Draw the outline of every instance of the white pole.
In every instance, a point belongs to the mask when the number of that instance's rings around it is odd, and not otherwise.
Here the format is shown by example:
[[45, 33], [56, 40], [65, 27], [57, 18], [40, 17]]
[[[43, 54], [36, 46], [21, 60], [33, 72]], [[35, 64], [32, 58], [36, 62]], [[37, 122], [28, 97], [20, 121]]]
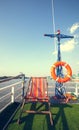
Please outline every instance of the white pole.
[[75, 93], [78, 98], [78, 87], [76, 82]]
[[21, 99], [23, 99], [24, 95], [24, 82], [22, 82], [22, 94]]
[[25, 79], [25, 75], [23, 76], [22, 87], [22, 100], [24, 97], [24, 93], [25, 85], [24, 87]]
[[12, 86], [11, 93], [11, 102], [14, 103], [14, 86]]

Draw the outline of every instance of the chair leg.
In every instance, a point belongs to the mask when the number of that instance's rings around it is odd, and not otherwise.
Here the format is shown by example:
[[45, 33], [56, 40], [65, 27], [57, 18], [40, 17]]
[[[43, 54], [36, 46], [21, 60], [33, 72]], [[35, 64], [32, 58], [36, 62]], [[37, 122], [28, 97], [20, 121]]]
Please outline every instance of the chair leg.
[[53, 122], [51, 112], [49, 114], [50, 118], [50, 122], [53, 127]]
[[50, 101], [48, 104], [49, 110], [50, 122], [53, 127], [53, 122], [52, 115], [50, 109]]
[[17, 121], [18, 124], [22, 123], [21, 122], [21, 118], [23, 111], [23, 110], [25, 103], [25, 99], [23, 99], [23, 103], [22, 104], [21, 109], [18, 120]]

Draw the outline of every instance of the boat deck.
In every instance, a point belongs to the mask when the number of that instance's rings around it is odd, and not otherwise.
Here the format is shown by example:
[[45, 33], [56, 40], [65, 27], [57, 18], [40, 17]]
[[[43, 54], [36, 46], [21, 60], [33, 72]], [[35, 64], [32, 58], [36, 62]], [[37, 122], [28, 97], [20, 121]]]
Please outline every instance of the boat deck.
[[[17, 124], [17, 120], [20, 112], [20, 109], [18, 110], [8, 126], [7, 130], [27, 130], [25, 129], [30, 130], [52, 130], [50, 129], [55, 130], [79, 130], [79, 104], [55, 104], [51, 106], [52, 117], [54, 121], [54, 125], [52, 127], [51, 125], [49, 120], [50, 120], [48, 115], [31, 114], [29, 114], [23, 113], [21, 120], [21, 125]], [[39, 103], [35, 104], [31, 104], [25, 105], [24, 109], [26, 109], [26, 106], [28, 110], [34, 108], [34, 109], [38, 109], [38, 108], [43, 110], [45, 109], [44, 106], [40, 106], [40, 104]], [[5, 118], [3, 119], [2, 120], [0, 115], [0, 119], [1, 121], [0, 125], [3, 121], [4, 123], [6, 119], [5, 117], [6, 117], [10, 116], [10, 112], [9, 109], [12, 110], [11, 107], [14, 108], [14, 109], [19, 105], [16, 103], [13, 105], [9, 107], [11, 108], [8, 108], [4, 114], [6, 115], [2, 116], [3, 117]], [[1, 127], [0, 129], [2, 130], [4, 129], [0, 126]]]
[[[49, 115], [35, 114], [29, 114], [23, 113], [22, 117], [22, 121], [20, 125], [18, 123], [17, 125], [18, 116], [19, 118], [20, 109], [18, 108], [19, 106], [20, 105], [19, 100], [14, 100], [14, 103], [10, 103], [12, 104], [8, 106], [0, 113], [0, 130], [26, 130], [24, 129], [31, 130], [63, 130], [79, 130], [79, 98], [79, 82], [75, 83], [76, 82], [70, 82], [65, 84], [64, 87], [66, 88], [66, 92], [72, 92], [78, 96], [77, 100], [75, 100], [71, 101], [66, 104], [61, 104], [60, 105], [59, 100], [55, 100], [55, 102], [54, 103], [52, 98], [55, 94], [55, 86], [53, 81], [51, 80], [48, 85], [49, 86], [48, 91], [49, 97], [51, 97], [50, 99], [51, 105], [50, 109], [51, 109], [53, 121], [54, 121], [54, 124], [55, 125], [51, 126], [50, 122]], [[39, 108], [39, 110], [44, 110], [45, 108], [45, 106], [41, 106], [38, 102], [37, 104], [29, 104], [24, 106], [24, 108], [28, 108], [26, 109], [31, 110], [33, 108], [35, 110]], [[18, 107], [17, 111], [15, 111], [16, 109]], [[54, 127], [52, 128], [50, 127]], [[8, 124], [10, 125], [7, 125]], [[7, 126], [9, 127], [6, 127]]]

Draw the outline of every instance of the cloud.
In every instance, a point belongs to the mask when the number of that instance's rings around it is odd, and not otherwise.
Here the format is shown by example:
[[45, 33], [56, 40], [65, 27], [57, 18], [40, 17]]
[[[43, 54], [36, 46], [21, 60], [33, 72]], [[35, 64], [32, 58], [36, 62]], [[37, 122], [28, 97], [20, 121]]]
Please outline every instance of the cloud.
[[63, 43], [62, 43], [60, 47], [61, 47], [61, 51], [62, 51], [66, 52], [71, 51], [75, 48], [75, 44], [77, 44], [75, 40], [76, 39], [72, 39], [67, 41]]
[[79, 62], [77, 62], [77, 65], [79, 65]]
[[[60, 46], [61, 52], [69, 52], [74, 50], [77, 44], [78, 46], [78, 43], [79, 45], [78, 40], [76, 40], [75, 38], [70, 40], [64, 42], [63, 44], [62, 42]], [[57, 48], [55, 51], [54, 50], [52, 54], [54, 55], [57, 55]]]
[[[74, 38], [73, 39], [69, 39], [64, 42], [62, 42], [60, 46], [61, 50], [61, 52], [69, 52], [74, 50], [77, 44], [78, 46], [79, 42], [79, 33], [77, 31], [79, 28], [79, 23], [74, 23], [71, 27], [70, 29], [69, 27], [69, 30], [71, 34], [74, 33]], [[57, 48], [53, 53], [53, 55], [56, 55], [57, 53]], [[76, 34], [75, 32], [76, 30]]]
[[[74, 40], [76, 39], [73, 39], [69, 40], [63, 43], [62, 42], [60, 46], [61, 52], [66, 52], [73, 51], [75, 47], [75, 45], [78, 43]], [[56, 49], [53, 53], [53, 55], [56, 55], [57, 54], [57, 50]]]
[[79, 23], [76, 23], [72, 25], [70, 29], [69, 29], [71, 34], [73, 34], [79, 27]]

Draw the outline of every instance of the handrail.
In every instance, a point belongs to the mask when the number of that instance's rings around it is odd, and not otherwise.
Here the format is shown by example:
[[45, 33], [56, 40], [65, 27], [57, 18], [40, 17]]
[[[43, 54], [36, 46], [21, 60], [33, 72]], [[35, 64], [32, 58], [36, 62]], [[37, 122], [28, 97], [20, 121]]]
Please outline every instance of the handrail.
[[[4, 86], [0, 88], [0, 94], [2, 94], [0, 95], [0, 112], [3, 111], [9, 104], [14, 103], [16, 101], [16, 99], [18, 99], [18, 98], [21, 100], [22, 100], [23, 97], [23, 94], [24, 94], [24, 83], [25, 83], [25, 81], [21, 79], [21, 81], [19, 81], [10, 85]], [[18, 87], [20, 87], [18, 88]], [[3, 95], [1, 96], [1, 95]], [[15, 79], [16, 80], [16, 79]], [[3, 82], [4, 83], [4, 82]], [[19, 86], [18, 86], [19, 85]], [[8, 101], [9, 100], [9, 101]]]
[[25, 76], [24, 74], [20, 74], [16, 76], [11, 76], [1, 80], [0, 79], [0, 83], [8, 81], [14, 79], [22, 77], [26, 77]]
[[[19, 105], [13, 113], [9, 119], [5, 124], [3, 128], [3, 130], [5, 130], [7, 126], [10, 122], [13, 117], [20, 106], [21, 106], [22, 100], [24, 97], [26, 93], [25, 94], [25, 90], [26, 92], [29, 84], [29, 81], [31, 79], [27, 78], [29, 80], [24, 80], [26, 79], [24, 77], [21, 81], [14, 83], [10, 85], [5, 86], [0, 88], [0, 112], [3, 112], [1, 111], [5, 112], [2, 110], [6, 109], [6, 107], [7, 107], [13, 103], [15, 102], [19, 102]], [[1, 107], [2, 103], [7, 101], [3, 101], [7, 99], [8, 96], [9, 100], [9, 103], [8, 101], [5, 105], [4, 103], [4, 106], [2, 106], [2, 109]]]
[[19, 84], [23, 82], [24, 81], [20, 81], [18, 82], [13, 84], [0, 88], [0, 91], [6, 89], [10, 88], [11, 87]]
[[1, 97], [0, 100], [1, 100], [10, 95], [11, 95], [11, 92]]
[[[63, 88], [65, 88], [66, 92], [71, 93], [71, 92], [74, 93], [77, 97], [79, 97], [79, 82], [68, 81], [70, 82], [64, 83]], [[55, 83], [53, 81], [51, 81], [51, 84], [50, 83], [48, 84], [48, 94], [49, 96], [54, 96], [55, 95]], [[49, 81], [50, 82], [50, 81]]]

